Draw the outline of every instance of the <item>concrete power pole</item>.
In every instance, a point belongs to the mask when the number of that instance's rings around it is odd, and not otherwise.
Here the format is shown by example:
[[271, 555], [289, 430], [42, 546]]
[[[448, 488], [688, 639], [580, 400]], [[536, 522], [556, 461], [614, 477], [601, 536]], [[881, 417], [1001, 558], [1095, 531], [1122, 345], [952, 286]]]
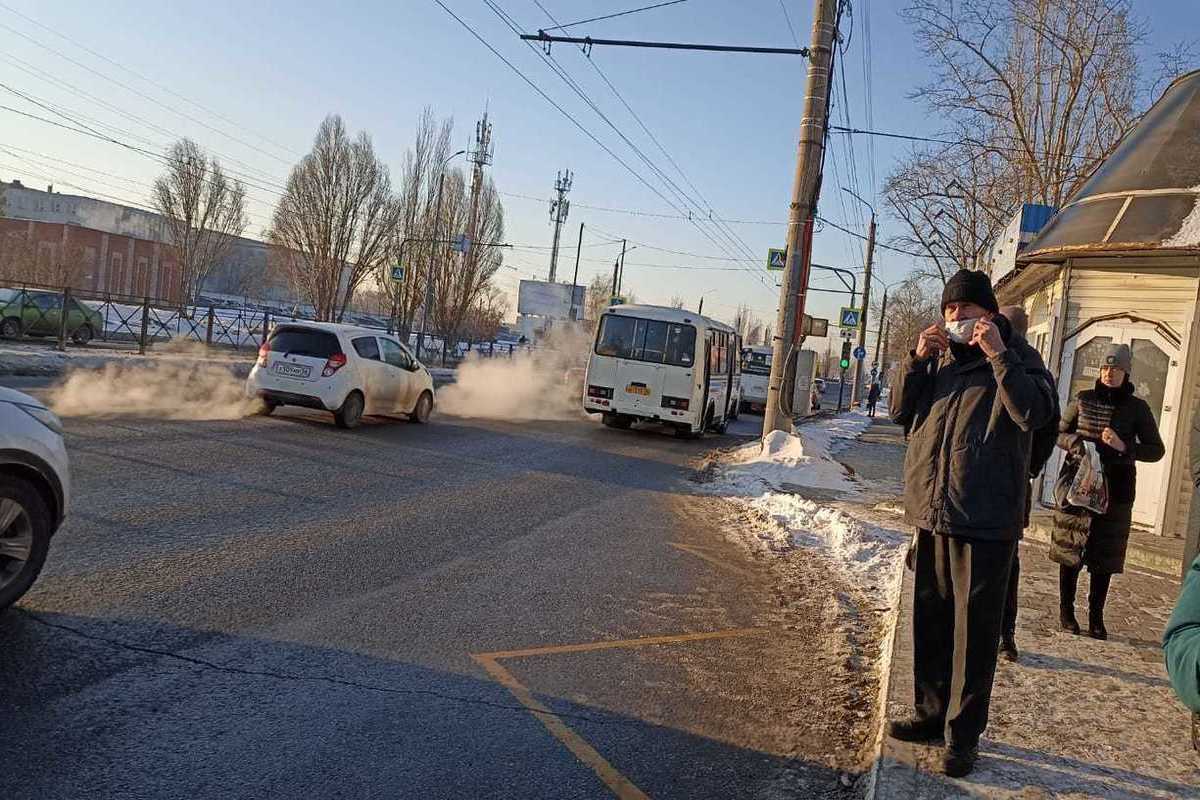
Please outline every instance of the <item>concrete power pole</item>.
[[[858, 346], [865, 349], [866, 336], [870, 296], [874, 246], [876, 229], [876, 220], [873, 208], [869, 226], [866, 247], [864, 286], [862, 296], [862, 309], [858, 334]], [[861, 395], [863, 371], [863, 359], [856, 359], [854, 369], [850, 403], [851, 407], [861, 402]]]
[[795, 362], [792, 351], [802, 344], [801, 330], [807, 291], [810, 258], [805, 251], [806, 230], [811, 230], [812, 218], [818, 192], [828, 108], [828, 94], [833, 52], [832, 45], [836, 31], [836, 0], [814, 0], [814, 8], [809, 67], [807, 77], [792, 194], [789, 210], [786, 250], [787, 266], [784, 272], [773, 342], [773, 355], [763, 427], [763, 437], [777, 430], [792, 432], [792, 420], [784, 405], [790, 406], [794, 396]]
[[550, 203], [550, 216], [555, 225], [554, 230], [549, 276], [549, 282], [553, 284], [556, 280], [557, 262], [562, 224], [566, 221], [569, 211], [569, 202], [564, 197], [570, 190], [572, 185], [573, 177], [569, 169], [557, 174], [555, 185], [556, 198]]
[[888, 287], [885, 287], [885, 291], [883, 296], [880, 319], [877, 324], [877, 338], [873, 363], [876, 380], [880, 380], [882, 372], [883, 355], [881, 348], [886, 317], [888, 298]]
[[622, 248], [619, 260], [619, 271], [617, 276], [616, 289], [613, 296], [620, 296], [623, 289], [623, 283], [624, 263], [626, 251], [627, 240], [622, 239]]

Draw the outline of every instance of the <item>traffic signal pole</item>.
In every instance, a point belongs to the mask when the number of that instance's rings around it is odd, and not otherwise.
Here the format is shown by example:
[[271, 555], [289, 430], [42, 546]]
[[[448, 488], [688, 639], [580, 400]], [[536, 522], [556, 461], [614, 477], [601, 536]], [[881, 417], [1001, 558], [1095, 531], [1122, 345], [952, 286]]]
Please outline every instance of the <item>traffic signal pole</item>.
[[837, 0], [814, 0], [811, 45], [792, 194], [789, 210], [786, 246], [786, 266], [782, 279], [781, 295], [773, 337], [773, 355], [764, 416], [763, 437], [777, 430], [792, 432], [792, 416], [784, 410], [784, 397], [789, 406], [794, 395], [795, 373], [794, 351], [803, 343], [800, 333], [804, 311], [811, 258], [803, 244], [805, 229], [812, 217], [818, 194], [828, 108], [828, 94], [833, 52], [832, 45], [835, 33]]
[[[869, 308], [874, 249], [876, 230], [876, 221], [874, 209], [872, 208], [866, 245], [864, 291], [862, 297], [862, 309], [859, 322], [858, 337], [858, 346], [865, 350], [866, 337]], [[855, 358], [850, 406], [853, 407], [861, 401], [861, 393], [863, 373], [863, 363], [865, 359]], [[866, 202], [854, 195], [858, 199], [866, 205]]]

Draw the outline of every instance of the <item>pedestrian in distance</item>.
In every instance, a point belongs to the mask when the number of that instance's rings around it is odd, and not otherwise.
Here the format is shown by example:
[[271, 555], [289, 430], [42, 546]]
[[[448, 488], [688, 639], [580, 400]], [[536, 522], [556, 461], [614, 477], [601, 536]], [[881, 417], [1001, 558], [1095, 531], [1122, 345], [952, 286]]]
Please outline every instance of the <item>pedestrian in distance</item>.
[[[1036, 430], [1031, 438], [1031, 450], [1029, 472], [1030, 485], [1026, 497], [1022, 529], [1028, 528], [1031, 513], [1034, 490], [1032, 481], [1040, 475], [1056, 446], [1060, 414], [1056, 383], [1053, 375], [1045, 367], [1040, 353], [1029, 344], [1027, 339], [1028, 317], [1023, 307], [1014, 305], [1000, 308], [1000, 314], [1008, 320], [1013, 330], [1008, 346], [1018, 350], [1031, 370], [1040, 369], [1051, 386], [1053, 403], [1053, 414], [1046, 424]], [[1019, 651], [1015, 638], [1019, 601], [1020, 562], [1018, 549], [1014, 554], [1009, 580], [1001, 630], [1000, 656], [1011, 662], [1019, 661]]]
[[941, 300], [943, 319], [925, 329], [903, 362], [891, 396], [891, 419], [910, 430], [905, 465], [905, 520], [917, 529], [913, 603], [914, 717], [891, 722], [889, 735], [904, 741], [946, 741], [942, 767], [947, 775], [959, 778], [974, 769], [980, 737], [986, 728], [1011, 562], [1022, 530], [1033, 432], [1053, 418], [1053, 390], [1041, 365], [1026, 362], [1027, 351], [1015, 346], [1011, 325], [1001, 314], [989, 278], [982, 272], [961, 269], [947, 282]]
[[1099, 377], [1093, 389], [1084, 390], [1068, 408], [1061, 421], [1058, 445], [1076, 458], [1081, 456], [1084, 441], [1092, 441], [1099, 455], [1108, 494], [1107, 510], [1102, 514], [1072, 506], [1060, 507], [1055, 511], [1050, 558], [1059, 563], [1060, 624], [1063, 630], [1076, 634], [1081, 633], [1074, 609], [1079, 574], [1085, 565], [1090, 573], [1088, 635], [1098, 640], [1108, 638], [1103, 614], [1113, 574], [1123, 573], [1136, 489], [1136, 461], [1157, 462], [1166, 454], [1152, 411], [1144, 400], [1136, 396], [1131, 380], [1132, 354], [1128, 344], [1111, 345], [1102, 356]]
[[874, 417], [876, 413], [876, 406], [881, 394], [881, 387], [878, 381], [874, 381], [871, 385], [868, 391], [867, 400], [867, 408], [869, 417]]

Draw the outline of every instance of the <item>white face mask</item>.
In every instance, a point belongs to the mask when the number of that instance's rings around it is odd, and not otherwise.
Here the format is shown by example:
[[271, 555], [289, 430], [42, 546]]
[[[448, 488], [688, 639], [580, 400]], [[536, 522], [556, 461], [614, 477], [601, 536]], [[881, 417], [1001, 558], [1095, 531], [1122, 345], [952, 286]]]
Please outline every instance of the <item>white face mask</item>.
[[972, 337], [974, 328], [979, 318], [973, 318], [969, 319], [964, 319], [953, 322], [946, 322], [945, 325], [948, 336], [952, 341], [962, 344], [967, 344]]

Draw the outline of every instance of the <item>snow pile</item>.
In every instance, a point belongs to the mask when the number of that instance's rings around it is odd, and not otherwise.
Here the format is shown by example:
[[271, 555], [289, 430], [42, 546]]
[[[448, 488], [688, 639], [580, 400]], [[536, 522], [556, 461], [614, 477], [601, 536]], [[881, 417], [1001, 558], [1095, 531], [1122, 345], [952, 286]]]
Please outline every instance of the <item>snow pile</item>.
[[852, 412], [827, 420], [802, 426], [798, 435], [777, 431], [767, 435], [762, 443], [752, 443], [736, 450], [731, 454], [728, 465], [721, 472], [717, 488], [748, 495], [784, 488], [789, 485], [810, 487], [851, 493], [857, 491], [857, 486], [848, 478], [845, 468], [831, 457], [843, 449], [870, 425], [870, 418], [860, 413]]
[[[1182, 221], [1180, 229], [1171, 237], [1162, 242], [1162, 247], [1195, 247], [1200, 246], [1200, 194], [1197, 194], [1194, 207], [1187, 217]], [[1200, 186], [1192, 187], [1193, 191], [1200, 192]]]
[[854, 412], [802, 426], [798, 434], [772, 433], [763, 440], [734, 451], [718, 471], [713, 486], [717, 492], [729, 496], [767, 524], [737, 531], [741, 536], [777, 552], [802, 548], [829, 556], [833, 568], [844, 572], [852, 583], [890, 606], [897, 600], [902, 554], [911, 534], [890, 526], [887, 520], [852, 502], [822, 502], [802, 496], [804, 488], [835, 492], [860, 501], [864, 485], [851, 478], [844, 467], [831, 457], [845, 448], [871, 425], [870, 417]]
[[768, 493], [747, 502], [748, 507], [774, 522], [775, 526], [757, 532], [760, 539], [773, 549], [807, 548], [825, 551], [853, 578], [855, 584], [881, 593], [889, 603], [896, 598], [892, 596], [899, 587], [899, 581], [895, 580], [901, 561], [899, 553], [910, 537], [905, 533], [856, 516], [841, 508], [821, 504], [794, 494]]

